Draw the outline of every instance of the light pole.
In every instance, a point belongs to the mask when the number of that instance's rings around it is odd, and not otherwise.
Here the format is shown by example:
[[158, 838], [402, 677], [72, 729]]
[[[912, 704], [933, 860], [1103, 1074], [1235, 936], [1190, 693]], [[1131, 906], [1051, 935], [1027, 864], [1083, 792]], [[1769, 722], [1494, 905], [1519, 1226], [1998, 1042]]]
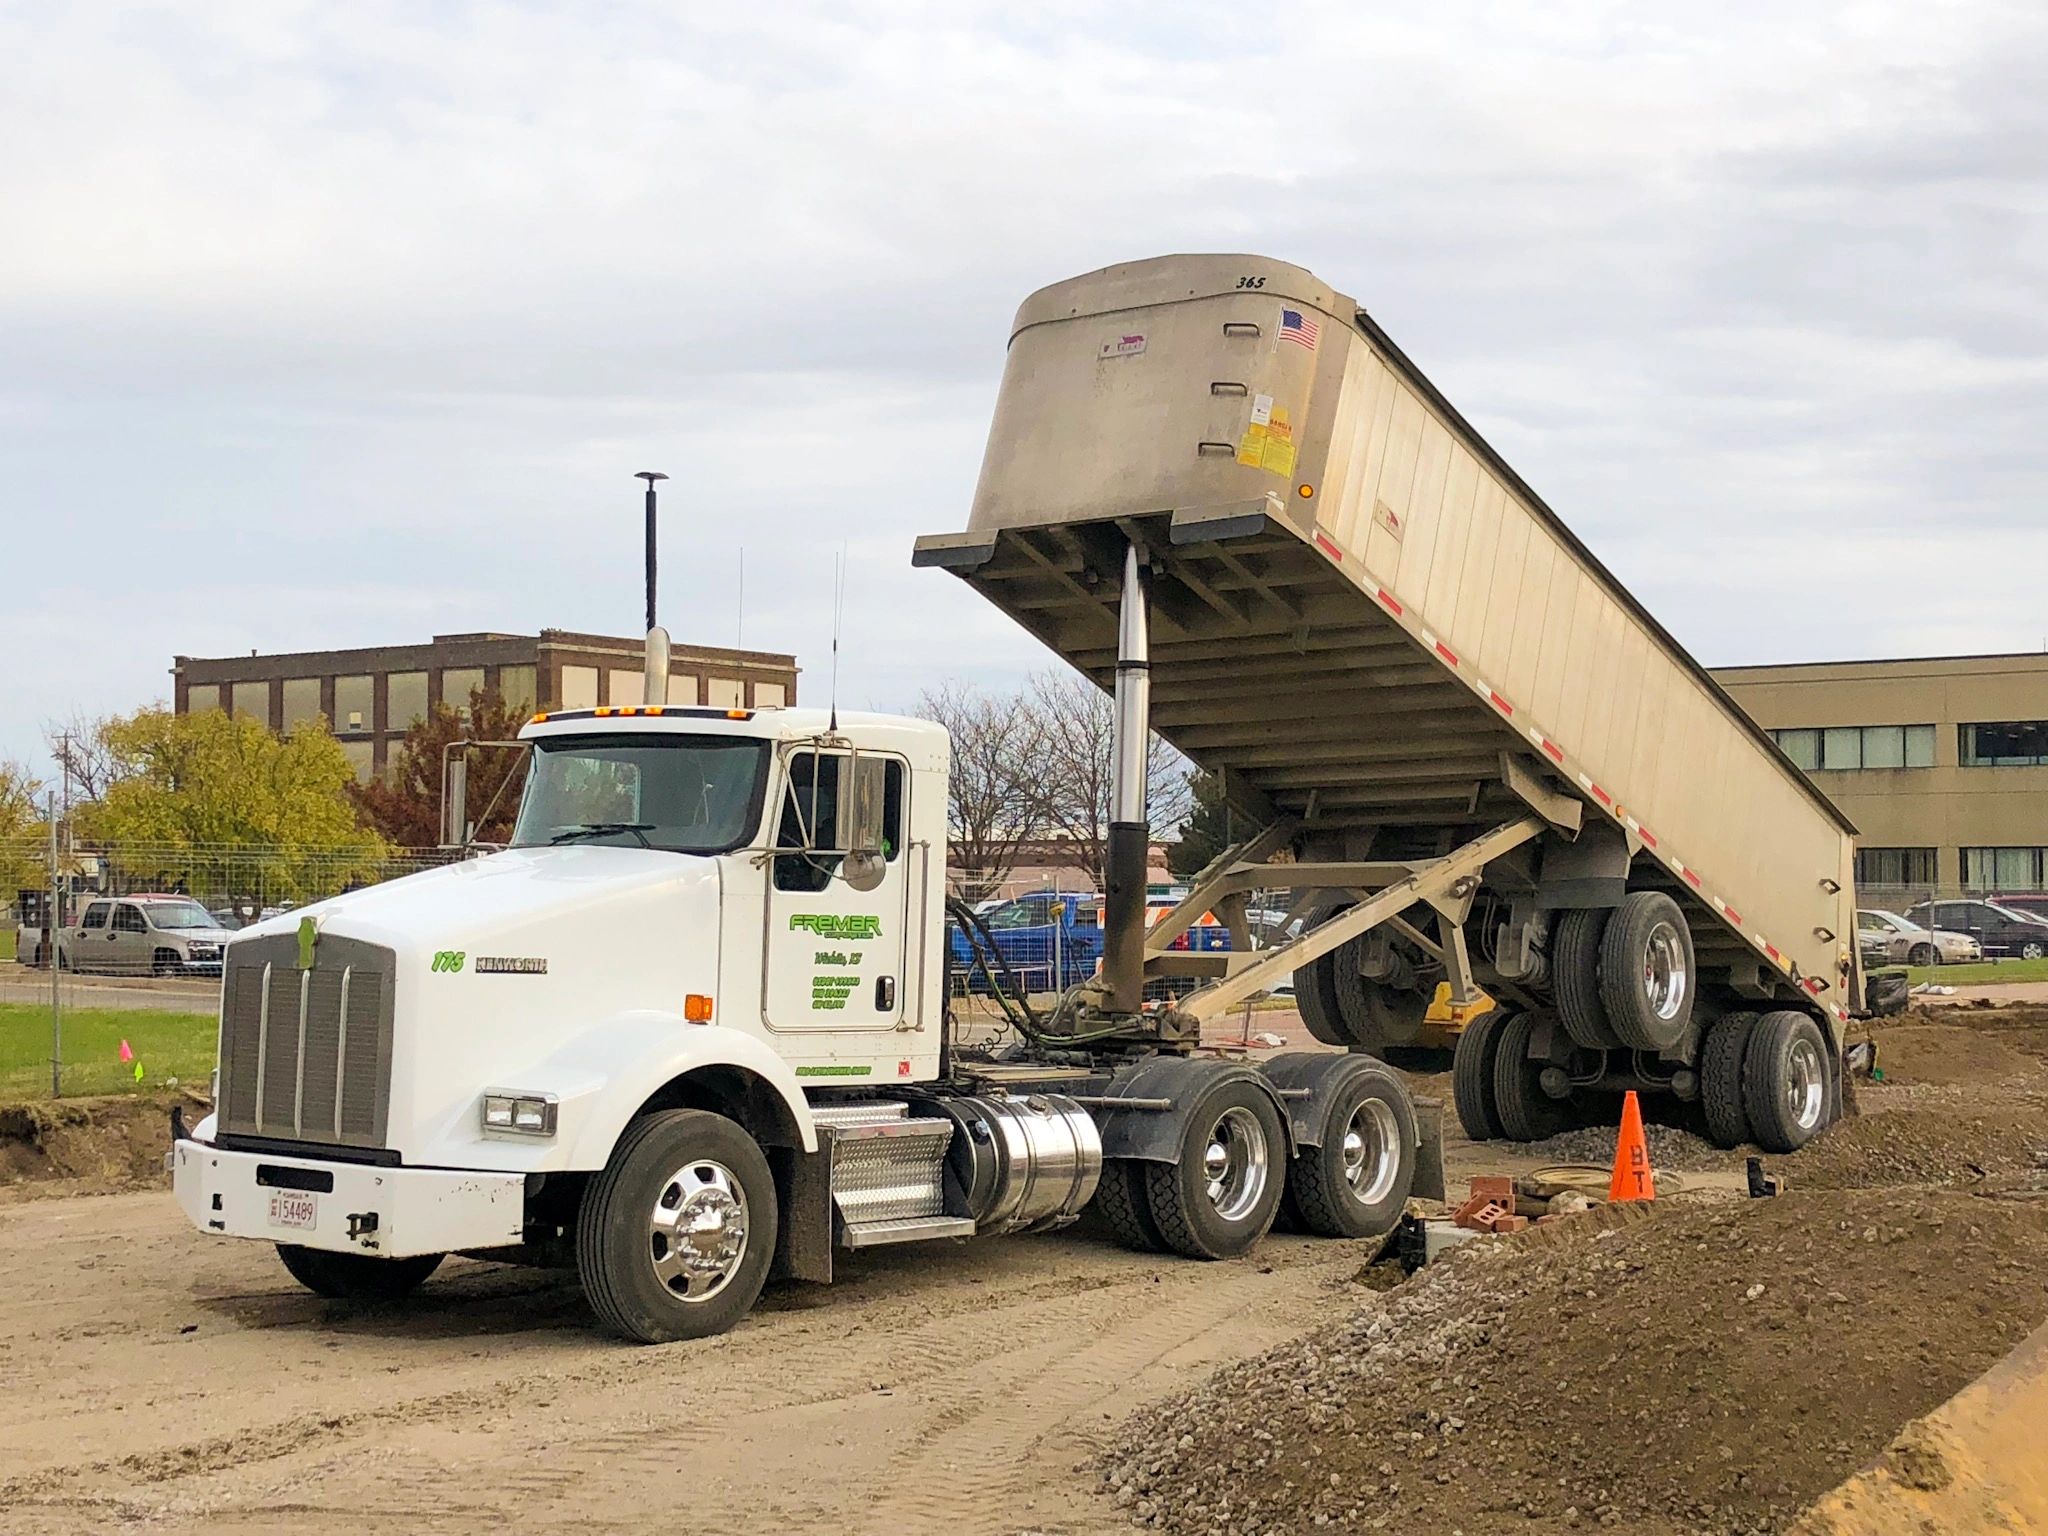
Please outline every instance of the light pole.
[[656, 626], [656, 588], [657, 566], [656, 511], [657, 502], [656, 483], [668, 478], [663, 472], [636, 472], [635, 478], [643, 479], [647, 484], [645, 495], [645, 543], [646, 629], [651, 632]]

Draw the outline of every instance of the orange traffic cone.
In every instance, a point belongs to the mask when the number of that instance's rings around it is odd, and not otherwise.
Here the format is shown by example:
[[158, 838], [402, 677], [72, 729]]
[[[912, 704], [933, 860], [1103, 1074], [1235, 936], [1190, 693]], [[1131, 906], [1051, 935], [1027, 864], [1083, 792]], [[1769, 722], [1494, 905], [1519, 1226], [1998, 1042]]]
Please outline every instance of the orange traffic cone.
[[1637, 1094], [1629, 1090], [1625, 1095], [1617, 1147], [1610, 1185], [1609, 1202], [1654, 1200], [1655, 1186]]

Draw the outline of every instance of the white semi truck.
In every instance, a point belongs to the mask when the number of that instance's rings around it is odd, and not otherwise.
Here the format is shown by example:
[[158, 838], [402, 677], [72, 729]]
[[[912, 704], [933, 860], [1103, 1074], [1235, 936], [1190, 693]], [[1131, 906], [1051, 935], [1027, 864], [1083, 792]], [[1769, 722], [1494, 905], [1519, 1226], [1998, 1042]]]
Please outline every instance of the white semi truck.
[[[828, 1281], [838, 1249], [1047, 1230], [1094, 1206], [1124, 1242], [1206, 1259], [1241, 1256], [1281, 1217], [1318, 1234], [1383, 1232], [1411, 1193], [1442, 1193], [1436, 1119], [1381, 1058], [1415, 1039], [1436, 986], [1499, 1003], [1461, 1033], [1453, 1083], [1469, 1134], [1528, 1139], [1607, 1113], [1624, 1086], [1696, 1102], [1714, 1136], [1789, 1151], [1840, 1112], [1840, 1027], [1858, 1003], [1849, 827], [1431, 387], [1359, 307], [1299, 268], [1255, 257], [1172, 257], [1098, 272], [1036, 293], [1020, 311], [968, 530], [919, 540], [915, 560], [964, 578], [1117, 698], [1117, 758], [1101, 973], [1042, 1014], [1018, 1004], [1013, 1045], [969, 1050], [949, 1030], [945, 878], [946, 734], [922, 721], [801, 709], [713, 710], [665, 705], [655, 641], [646, 705], [538, 714], [520, 735], [532, 758], [511, 848], [335, 899], [244, 931], [227, 950], [216, 1112], [173, 1142], [176, 1197], [202, 1230], [275, 1243], [292, 1274], [324, 1295], [398, 1296], [453, 1251], [576, 1264], [598, 1317], [627, 1338], [660, 1342], [730, 1327], [772, 1273]], [[1212, 772], [1257, 831], [1207, 869], [1174, 912], [1147, 923], [1144, 746], [1154, 728]], [[1252, 1063], [1202, 1048], [1202, 1025], [1290, 974], [1308, 1027], [1333, 1049]], [[1247, 891], [1295, 889], [1284, 947], [1177, 952], [1172, 941], [1212, 909], [1241, 931]]]

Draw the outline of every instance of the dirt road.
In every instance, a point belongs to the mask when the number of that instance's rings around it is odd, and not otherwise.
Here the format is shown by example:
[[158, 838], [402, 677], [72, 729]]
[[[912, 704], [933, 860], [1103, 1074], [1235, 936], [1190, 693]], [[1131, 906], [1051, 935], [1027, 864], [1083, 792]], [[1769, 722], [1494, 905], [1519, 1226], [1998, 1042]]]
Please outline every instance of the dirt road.
[[1276, 1237], [1252, 1261], [1227, 1268], [1133, 1255], [1073, 1234], [851, 1257], [842, 1285], [772, 1288], [752, 1320], [722, 1339], [648, 1350], [614, 1346], [595, 1336], [574, 1283], [550, 1274], [454, 1261], [410, 1303], [377, 1313], [323, 1302], [296, 1288], [266, 1248], [206, 1241], [187, 1229], [167, 1194], [135, 1193], [0, 1206], [0, 1381], [0, 1529], [20, 1533], [97, 1531], [138, 1522], [153, 1530], [440, 1531], [511, 1529], [913, 1532], [1079, 1532], [1119, 1528], [1075, 1468], [1136, 1405], [1343, 1313], [1359, 1245]]

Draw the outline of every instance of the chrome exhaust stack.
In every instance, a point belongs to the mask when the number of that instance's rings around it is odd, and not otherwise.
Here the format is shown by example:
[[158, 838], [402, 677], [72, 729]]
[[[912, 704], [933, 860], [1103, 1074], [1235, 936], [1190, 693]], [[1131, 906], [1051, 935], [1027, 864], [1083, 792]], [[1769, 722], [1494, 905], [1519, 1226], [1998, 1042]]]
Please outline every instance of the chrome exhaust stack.
[[1149, 574], [1135, 545], [1126, 548], [1119, 616], [1119, 640], [1115, 679], [1115, 725], [1113, 778], [1105, 873], [1103, 989], [1106, 1010], [1117, 1013], [1138, 1013], [1143, 998], [1147, 867], [1149, 851], [1148, 764], [1149, 752]]

